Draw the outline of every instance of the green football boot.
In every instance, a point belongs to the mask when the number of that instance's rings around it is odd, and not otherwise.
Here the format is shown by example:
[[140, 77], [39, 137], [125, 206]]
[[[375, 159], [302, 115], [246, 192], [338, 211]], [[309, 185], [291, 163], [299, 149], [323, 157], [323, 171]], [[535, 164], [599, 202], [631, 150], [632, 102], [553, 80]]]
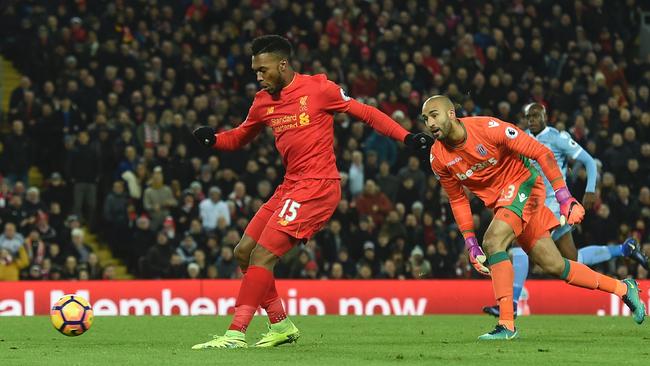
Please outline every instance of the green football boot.
[[222, 336], [214, 336], [212, 340], [204, 343], [194, 345], [191, 349], [195, 350], [215, 348], [247, 348], [248, 345], [245, 339], [245, 334], [241, 332], [233, 330], [229, 330]]
[[643, 323], [646, 314], [645, 311], [645, 305], [640, 299], [639, 294], [640, 290], [637, 283], [634, 279], [626, 279], [621, 282], [626, 283], [627, 289], [627, 293], [622, 298], [623, 302], [628, 306], [633, 313], [633, 318], [636, 323], [639, 324]]
[[516, 328], [512, 331], [500, 324], [498, 324], [493, 331], [482, 335], [478, 337], [478, 340], [510, 340], [514, 339], [518, 337], [518, 331]]
[[288, 343], [293, 343], [297, 341], [300, 336], [300, 333], [297, 327], [287, 318], [278, 323], [272, 324], [268, 327], [268, 332], [263, 334], [261, 339], [255, 344], [255, 347], [273, 347]]

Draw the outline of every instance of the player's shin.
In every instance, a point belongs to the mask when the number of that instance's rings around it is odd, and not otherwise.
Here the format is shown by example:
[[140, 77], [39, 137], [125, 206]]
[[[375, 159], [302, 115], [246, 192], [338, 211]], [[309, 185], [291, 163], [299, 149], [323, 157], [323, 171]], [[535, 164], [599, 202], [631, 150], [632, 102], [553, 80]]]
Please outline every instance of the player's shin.
[[561, 278], [570, 284], [575, 286], [592, 289], [598, 289], [606, 292], [613, 293], [619, 296], [625, 295], [627, 291], [626, 285], [622, 282], [610, 277], [594, 271], [585, 265], [577, 262], [564, 259], [565, 266]]
[[245, 333], [248, 326], [255, 312], [261, 303], [264, 297], [268, 292], [270, 287], [273, 283], [273, 273], [265, 268], [257, 266], [250, 266], [244, 276], [237, 299], [234, 317], [228, 330], [234, 330]]
[[495, 298], [500, 309], [499, 324], [504, 326], [510, 330], [515, 331], [514, 321], [513, 296], [513, 284], [514, 274], [513, 267], [508, 255], [505, 251], [501, 251], [489, 256], [488, 261], [490, 268]]

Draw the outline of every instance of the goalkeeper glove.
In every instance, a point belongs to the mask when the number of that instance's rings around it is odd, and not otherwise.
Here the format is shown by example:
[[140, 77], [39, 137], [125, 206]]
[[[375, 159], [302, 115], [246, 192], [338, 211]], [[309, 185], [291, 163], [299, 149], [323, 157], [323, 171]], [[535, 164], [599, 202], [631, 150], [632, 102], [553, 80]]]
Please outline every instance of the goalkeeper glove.
[[566, 224], [573, 225], [581, 222], [584, 217], [585, 213], [584, 207], [573, 197], [571, 195], [569, 191], [566, 187], [562, 187], [555, 191], [556, 200], [560, 203], [560, 223], [562, 226]]
[[216, 131], [212, 127], [206, 126], [202, 126], [197, 128], [193, 131], [193, 134], [200, 144], [209, 147], [213, 147], [216, 142], [216, 137], [215, 135]]
[[486, 262], [487, 258], [483, 250], [478, 243], [476, 237], [472, 236], [465, 239], [465, 247], [468, 251], [470, 261], [473, 267], [480, 273], [484, 275], [489, 276], [491, 271], [483, 264]]

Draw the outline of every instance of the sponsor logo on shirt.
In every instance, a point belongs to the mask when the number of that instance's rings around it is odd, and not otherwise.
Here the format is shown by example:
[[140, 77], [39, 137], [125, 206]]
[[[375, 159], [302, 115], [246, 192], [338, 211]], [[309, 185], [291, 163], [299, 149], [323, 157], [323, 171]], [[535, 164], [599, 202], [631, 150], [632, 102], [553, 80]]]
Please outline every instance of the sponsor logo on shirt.
[[456, 173], [457, 178], [462, 181], [467, 179], [477, 172], [489, 167], [497, 165], [498, 161], [496, 158], [491, 157], [491, 158], [473, 165], [466, 171], [463, 173]]
[[456, 156], [456, 157], [445, 165], [448, 167], [452, 166], [459, 162], [463, 160], [460, 156]]
[[304, 112], [299, 115], [299, 120], [300, 126], [304, 126], [309, 125], [310, 121], [310, 117], [306, 112], [305, 114]]
[[297, 115], [287, 115], [270, 119], [270, 127], [273, 129], [274, 133], [279, 133], [294, 128], [306, 126], [310, 124], [310, 115], [304, 112]]

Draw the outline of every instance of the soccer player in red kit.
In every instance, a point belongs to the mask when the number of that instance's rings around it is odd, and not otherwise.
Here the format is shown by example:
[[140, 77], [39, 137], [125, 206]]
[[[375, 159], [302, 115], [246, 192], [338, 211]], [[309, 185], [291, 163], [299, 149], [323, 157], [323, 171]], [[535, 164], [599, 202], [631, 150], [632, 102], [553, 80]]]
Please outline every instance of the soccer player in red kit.
[[[423, 103], [422, 114], [427, 127], [438, 141], [431, 148], [431, 167], [448, 195], [454, 217], [464, 237], [471, 263], [482, 274], [491, 275], [494, 293], [501, 310], [498, 324], [493, 331], [480, 336], [479, 340], [507, 340], [519, 336], [514, 324], [513, 303], [513, 266], [505, 250], [515, 238], [533, 261], [547, 273], [563, 279], [571, 285], [613, 293], [620, 296], [633, 313], [634, 320], [639, 324], [643, 322], [645, 315], [645, 305], [639, 298], [638, 284], [632, 279], [620, 281], [598, 273], [583, 264], [563, 258], [551, 238], [549, 231], [560, 224], [555, 216], [545, 205], [545, 190], [543, 181], [538, 172], [531, 164], [529, 159], [536, 160], [552, 185], [559, 203], [562, 220], [569, 224], [579, 223], [584, 215], [584, 208], [570, 194], [551, 150], [512, 124], [487, 116], [456, 118], [454, 104], [445, 96], [433, 96]], [[473, 221], [469, 202], [463, 187], [472, 192], [483, 201], [486, 207], [494, 209], [494, 217], [485, 234], [481, 248], [474, 234]]]
[[235, 150], [250, 142], [267, 126], [273, 129], [276, 146], [282, 158], [286, 171], [283, 183], [276, 190], [274, 194], [259, 210], [246, 228], [244, 236], [235, 249], [236, 256], [244, 274], [231, 325], [225, 334], [205, 343], [195, 345], [192, 349], [246, 347], [245, 332], [254, 314], [260, 305], [267, 311], [271, 325], [269, 330], [255, 346], [265, 347], [294, 342], [301, 335], [294, 324], [288, 319], [276, 290], [273, 269], [277, 260], [298, 243], [309, 238], [329, 220], [340, 200], [340, 176], [335, 164], [333, 122], [333, 114], [339, 112], [348, 113], [362, 120], [381, 133], [420, 151], [427, 151], [433, 141], [426, 133], [412, 134], [377, 109], [358, 102], [346, 95], [343, 89], [322, 75], [310, 76], [294, 72], [290, 65], [291, 45], [285, 38], [273, 35], [256, 38], [252, 44], [252, 67], [262, 88], [256, 95], [245, 121], [237, 128], [219, 133], [208, 127], [199, 127], [193, 132], [200, 143], [221, 150]]

